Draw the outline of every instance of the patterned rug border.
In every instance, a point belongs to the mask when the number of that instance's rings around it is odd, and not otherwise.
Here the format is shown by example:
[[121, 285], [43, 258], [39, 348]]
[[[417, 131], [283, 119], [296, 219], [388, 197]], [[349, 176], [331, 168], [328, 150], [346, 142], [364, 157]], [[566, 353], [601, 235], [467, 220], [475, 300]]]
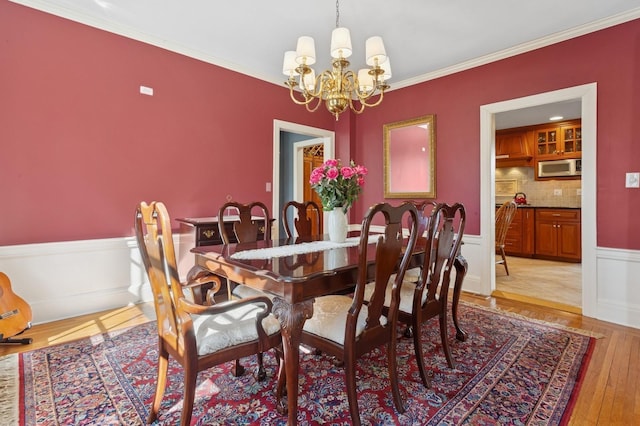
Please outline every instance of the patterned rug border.
[[19, 413], [20, 392], [18, 391], [19, 381], [19, 358], [18, 354], [10, 354], [5, 356], [0, 357], [0, 418], [4, 424], [17, 424]]
[[581, 329], [539, 319], [529, 317], [525, 315], [508, 311], [498, 308], [485, 306], [471, 302], [460, 300], [459, 304], [472, 307], [501, 315], [531, 322], [535, 324], [542, 325], [577, 334], [598, 339], [604, 338], [605, 335], [594, 331]]
[[[541, 330], [546, 328], [553, 329], [571, 334], [585, 338], [589, 338], [581, 363], [574, 378], [573, 389], [565, 396], [564, 409], [549, 417], [546, 421], [552, 422], [548, 423], [539, 419], [529, 418], [532, 424], [552, 424], [564, 426], [567, 424], [571, 416], [593, 353], [593, 348], [595, 345], [595, 333], [550, 322], [527, 317], [527, 316], [503, 310], [497, 308], [484, 306], [471, 302], [461, 301], [463, 310], [470, 309], [492, 315], [496, 315], [500, 318], [506, 318], [508, 322], [517, 327], [518, 322], [522, 321], [529, 324], [532, 328]], [[24, 424], [25, 418], [20, 414], [26, 407], [24, 403], [22, 395], [11, 395], [10, 388], [13, 379], [11, 370], [15, 371], [19, 368], [18, 364], [22, 364], [18, 355], [10, 355], [0, 358], [0, 394], [10, 394], [3, 399], [11, 399], [5, 407], [9, 409], [7, 418], [11, 419], [12, 412], [17, 421], [6, 424]], [[463, 391], [461, 387], [461, 393], [451, 400], [450, 403], [455, 405], [458, 409], [447, 410], [443, 411], [439, 410], [434, 413], [435, 415], [428, 422], [422, 424], [441, 424], [441, 422], [463, 420], [457, 416], [465, 411], [465, 406], [474, 402], [468, 399], [467, 391]], [[77, 339], [74, 341], [80, 341], [88, 338], [93, 346], [107, 341], [116, 336], [126, 333], [130, 330], [139, 326], [137, 325], [129, 327], [109, 331], [85, 338]], [[484, 382], [474, 380], [464, 387], [474, 386], [484, 393]], [[140, 419], [143, 420], [144, 414], [139, 414], [146, 410], [146, 404], [143, 408], [137, 407], [134, 411], [143, 417]], [[409, 419], [416, 417], [410, 417], [402, 416], [395, 420], [407, 420], [407, 424], [414, 424]], [[0, 398], [0, 418], [4, 418], [4, 414], [2, 411], [2, 398]], [[55, 346], [65, 346], [75, 343], [70, 341]], [[489, 370], [494, 368], [491, 364], [487, 364], [485, 368]], [[541, 409], [535, 409], [545, 414], [546, 408], [542, 407]], [[494, 376], [483, 375], [484, 379]], [[497, 358], [501, 362], [509, 360]], [[202, 419], [206, 424], [207, 419], [204, 416]], [[565, 368], [561, 367], [558, 371], [562, 372]], [[14, 396], [19, 397], [18, 401], [15, 400]], [[12, 369], [12, 364], [18, 368]], [[272, 419], [263, 424], [269, 424]], [[433, 397], [440, 397], [436, 393]], [[2, 366], [6, 368], [2, 372]], [[147, 323], [154, 323], [154, 321], [150, 321]], [[514, 343], [517, 344], [517, 337]], [[110, 336], [105, 339], [104, 336]], [[18, 382], [17, 377], [15, 382]]]

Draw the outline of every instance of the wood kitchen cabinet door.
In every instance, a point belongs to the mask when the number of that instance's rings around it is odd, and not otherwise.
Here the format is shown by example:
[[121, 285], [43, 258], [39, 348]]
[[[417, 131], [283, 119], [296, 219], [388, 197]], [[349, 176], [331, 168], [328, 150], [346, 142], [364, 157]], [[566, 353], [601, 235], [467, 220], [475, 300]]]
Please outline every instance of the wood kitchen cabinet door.
[[531, 257], [534, 253], [534, 209], [530, 208], [521, 208], [519, 207], [516, 212], [507, 232], [505, 239], [505, 253], [508, 255], [524, 257]]
[[538, 220], [536, 223], [536, 232], [535, 251], [536, 255], [549, 256], [553, 257], [557, 256], [557, 234], [554, 221], [548, 221]]
[[558, 256], [564, 258], [573, 258], [579, 260], [581, 259], [581, 227], [580, 223], [570, 223], [566, 222], [564, 223], [560, 223], [557, 229], [558, 235]]
[[533, 166], [533, 131], [520, 130], [506, 132], [496, 131], [496, 167], [520, 167]]
[[535, 257], [572, 261], [581, 261], [581, 223], [580, 210], [576, 209], [537, 209], [535, 223]]

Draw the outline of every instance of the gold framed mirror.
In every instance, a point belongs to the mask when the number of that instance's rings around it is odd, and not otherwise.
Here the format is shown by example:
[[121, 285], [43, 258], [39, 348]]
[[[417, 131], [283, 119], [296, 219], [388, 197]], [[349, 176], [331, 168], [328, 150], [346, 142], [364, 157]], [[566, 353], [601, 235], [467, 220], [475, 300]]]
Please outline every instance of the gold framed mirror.
[[384, 137], [384, 198], [436, 198], [436, 175], [435, 160], [436, 146], [435, 115], [427, 115], [421, 117], [383, 125]]

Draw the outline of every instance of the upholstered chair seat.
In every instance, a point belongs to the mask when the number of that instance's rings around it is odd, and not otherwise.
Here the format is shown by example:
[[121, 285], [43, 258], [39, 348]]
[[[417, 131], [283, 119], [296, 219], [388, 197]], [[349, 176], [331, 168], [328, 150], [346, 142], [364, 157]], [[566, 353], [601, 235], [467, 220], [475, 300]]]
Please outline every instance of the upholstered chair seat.
[[[256, 316], [264, 311], [258, 304], [250, 304], [238, 307], [215, 316], [193, 314], [192, 318], [198, 355], [202, 356], [219, 351], [223, 349], [254, 340], [259, 338], [256, 327]], [[280, 333], [280, 324], [273, 314], [269, 315], [261, 321], [262, 326], [268, 336]]]
[[[314, 316], [306, 321], [303, 328], [304, 331], [330, 340], [342, 345], [344, 344], [347, 316], [349, 309], [353, 302], [352, 298], [348, 296], [338, 295], [330, 295], [317, 298], [314, 304]], [[358, 318], [356, 325], [355, 334], [356, 338], [364, 331], [368, 310], [365, 304], [360, 312]], [[380, 320], [381, 325], [386, 325], [387, 321], [386, 317], [382, 316]]]

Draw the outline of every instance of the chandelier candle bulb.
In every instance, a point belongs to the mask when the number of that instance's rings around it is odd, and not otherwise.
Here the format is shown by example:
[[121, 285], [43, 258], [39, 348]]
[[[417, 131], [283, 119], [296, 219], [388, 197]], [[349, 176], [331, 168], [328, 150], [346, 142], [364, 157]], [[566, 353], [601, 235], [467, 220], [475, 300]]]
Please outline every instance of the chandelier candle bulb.
[[286, 51], [285, 53], [283, 65], [283, 74], [289, 77], [294, 77], [299, 75], [295, 68], [297, 68], [296, 57], [297, 56], [296, 51]]
[[373, 75], [370, 74], [368, 69], [360, 69], [358, 72], [358, 79], [359, 87], [362, 92], [371, 92], [374, 88], [374, 80]]
[[315, 43], [313, 38], [309, 36], [302, 36], [298, 38], [296, 52], [297, 56], [295, 61], [299, 64], [303, 64], [308, 66], [312, 65], [316, 62]]
[[367, 65], [372, 66], [378, 66], [383, 64], [387, 60], [386, 51], [383, 42], [382, 38], [379, 36], [374, 36], [366, 39], [366, 61]]
[[335, 28], [332, 33], [331, 42], [331, 56], [334, 58], [349, 58], [352, 54], [352, 46], [350, 34], [349, 29], [342, 27], [340, 28]]

